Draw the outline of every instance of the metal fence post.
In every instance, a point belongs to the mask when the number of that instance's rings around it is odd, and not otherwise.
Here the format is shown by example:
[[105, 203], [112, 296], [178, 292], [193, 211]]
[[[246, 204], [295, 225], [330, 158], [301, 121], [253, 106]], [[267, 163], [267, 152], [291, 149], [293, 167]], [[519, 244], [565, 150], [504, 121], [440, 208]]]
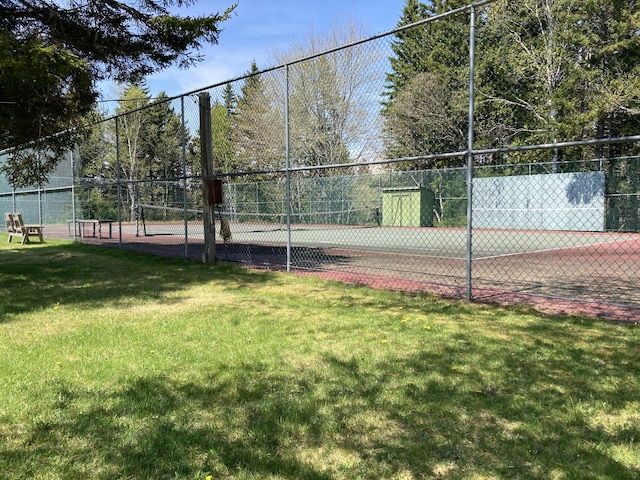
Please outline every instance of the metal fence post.
[[117, 188], [118, 208], [117, 210], [119, 230], [119, 248], [122, 248], [122, 197], [121, 199], [122, 189], [121, 166], [120, 154], [119, 123], [119, 118], [117, 115], [115, 118], [116, 140], [116, 159], [117, 173], [116, 177], [117, 183]]
[[184, 257], [188, 259], [188, 245], [189, 241], [188, 232], [188, 207], [187, 188], [186, 165], [186, 134], [185, 113], [184, 96], [181, 96], [181, 132], [182, 154], [182, 171], [183, 193], [184, 221], [184, 233], [185, 237], [184, 248]]
[[473, 153], [474, 133], [474, 102], [475, 92], [474, 88], [475, 58], [475, 26], [476, 20], [475, 7], [471, 5], [470, 16], [469, 57], [469, 100], [468, 123], [468, 139], [467, 162], [467, 235], [466, 258], [466, 296], [467, 300], [472, 300], [472, 279], [473, 229], [473, 163], [474, 157]]
[[286, 178], [285, 183], [287, 236], [286, 247], [286, 268], [287, 272], [291, 272], [291, 207], [290, 156], [290, 136], [289, 99], [289, 66], [288, 63], [285, 67], [285, 136]]
[[76, 174], [74, 162], [73, 152], [74, 151], [70, 150], [70, 155], [71, 177], [71, 214], [72, 218], [71, 218], [73, 229], [73, 235], [74, 241], [76, 238], [76, 231], [75, 224], [76, 226], [75, 192]]
[[43, 189], [39, 187], [37, 190], [38, 200], [38, 223], [43, 226]]

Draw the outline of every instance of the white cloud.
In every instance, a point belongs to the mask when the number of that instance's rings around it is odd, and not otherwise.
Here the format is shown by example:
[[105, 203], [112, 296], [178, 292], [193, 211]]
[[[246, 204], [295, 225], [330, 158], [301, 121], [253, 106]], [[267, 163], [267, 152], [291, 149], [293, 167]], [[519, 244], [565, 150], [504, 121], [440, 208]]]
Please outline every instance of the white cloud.
[[[350, 16], [368, 23], [372, 18], [375, 31], [392, 28], [401, 14], [404, 0], [389, 0], [372, 4], [367, 0], [354, 0], [346, 5], [343, 0], [308, 0], [304, 3], [297, 0], [275, 0], [269, 3], [262, 0], [240, 0], [235, 14], [220, 26], [223, 30], [219, 38], [219, 44], [207, 46], [200, 52], [206, 59], [188, 70], [171, 68], [151, 76], [146, 80], [153, 96], [163, 91], [170, 96], [176, 96], [240, 77], [250, 70], [252, 60], [256, 60], [259, 70], [274, 66], [272, 52], [289, 48], [295, 43], [302, 41], [312, 26], [319, 34], [329, 28], [332, 22]], [[209, 2], [201, 1], [188, 10], [190, 14], [212, 13]]]

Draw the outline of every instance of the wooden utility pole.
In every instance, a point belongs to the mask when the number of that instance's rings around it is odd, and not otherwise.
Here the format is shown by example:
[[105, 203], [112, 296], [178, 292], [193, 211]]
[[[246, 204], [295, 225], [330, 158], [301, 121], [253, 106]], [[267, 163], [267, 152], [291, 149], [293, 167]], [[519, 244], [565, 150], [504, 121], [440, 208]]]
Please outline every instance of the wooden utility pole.
[[203, 259], [203, 263], [211, 263], [216, 261], [215, 229], [214, 206], [210, 201], [213, 195], [209, 191], [212, 187], [212, 180], [214, 179], [213, 162], [212, 135], [210, 93], [204, 92], [199, 94], [200, 135], [201, 153], [201, 170], [203, 197], [204, 248]]

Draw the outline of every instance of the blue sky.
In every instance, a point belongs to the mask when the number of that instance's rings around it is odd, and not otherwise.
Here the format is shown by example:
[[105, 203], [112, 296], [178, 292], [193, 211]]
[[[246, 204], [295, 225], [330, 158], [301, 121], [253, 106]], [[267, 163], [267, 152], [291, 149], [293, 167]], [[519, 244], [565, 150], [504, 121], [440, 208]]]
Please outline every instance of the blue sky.
[[[253, 60], [257, 62], [259, 68], [274, 66], [271, 56], [274, 49], [285, 50], [296, 42], [302, 42], [308, 32], [312, 29], [319, 34], [327, 33], [333, 23], [341, 23], [352, 18], [369, 36], [395, 29], [402, 13], [406, 0], [236, 0], [238, 5], [232, 17], [221, 25], [223, 31], [219, 38], [219, 44], [207, 46], [201, 51], [205, 60], [188, 70], [172, 68], [147, 78], [152, 97], [163, 91], [171, 97], [241, 76], [248, 71]], [[201, 0], [182, 13], [195, 15], [225, 11], [235, 0]], [[114, 98], [106, 86], [104, 96]]]

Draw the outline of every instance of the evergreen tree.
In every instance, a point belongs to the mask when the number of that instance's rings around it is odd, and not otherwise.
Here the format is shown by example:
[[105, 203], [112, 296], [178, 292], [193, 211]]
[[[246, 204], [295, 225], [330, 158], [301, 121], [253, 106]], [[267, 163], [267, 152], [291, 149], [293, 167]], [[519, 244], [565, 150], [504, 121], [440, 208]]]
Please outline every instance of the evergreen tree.
[[[233, 117], [230, 111], [233, 111], [229, 104], [224, 105], [216, 102], [212, 107], [211, 115], [212, 119], [212, 143], [214, 167], [214, 171], [218, 173], [226, 173], [231, 172], [237, 169], [237, 162], [235, 144], [233, 136]], [[225, 97], [225, 103], [229, 99]]]
[[144, 119], [141, 153], [145, 169], [149, 178], [164, 178], [180, 176], [183, 172], [182, 143], [182, 124], [180, 116], [174, 111], [165, 92], [161, 92], [142, 112]]
[[284, 148], [284, 123], [282, 114], [273, 108], [272, 103], [274, 96], [269, 94], [266, 83], [260, 74], [257, 65], [254, 61], [241, 89], [236, 106], [234, 120], [234, 140], [237, 151], [237, 167], [242, 170], [257, 170], [284, 167]]
[[[585, 118], [588, 122], [584, 129], [590, 137], [602, 138], [633, 135], [640, 131], [640, 33], [640, 14], [636, 1], [612, 0], [601, 1], [589, 0], [581, 4], [581, 17], [586, 16], [593, 21], [580, 23], [583, 29], [583, 54], [579, 57], [585, 73], [580, 85], [580, 95], [585, 98]], [[626, 194], [622, 196], [612, 195], [607, 197], [607, 228], [614, 230], [640, 231], [640, 162], [636, 159], [615, 159], [615, 157], [636, 155], [640, 154], [640, 145], [635, 142], [597, 146], [594, 150], [595, 158], [610, 158], [605, 164], [607, 193]]]
[[[468, 71], [469, 16], [457, 14], [449, 16], [398, 32], [392, 44], [394, 56], [390, 58], [391, 71], [388, 75], [382, 110], [385, 120], [385, 148], [387, 156], [397, 158], [465, 150], [467, 141]], [[435, 1], [427, 5], [415, 0], [407, 0], [400, 22], [399, 27], [439, 15], [462, 5], [463, 1]], [[405, 164], [405, 168], [412, 168], [438, 165], [443, 162], [427, 164], [420, 162]]]
[[[389, 108], [406, 85], [416, 74], [427, 71], [424, 52], [425, 40], [424, 26], [405, 30], [397, 32], [391, 44], [391, 49], [394, 55], [389, 60], [392, 71], [386, 74], [387, 84], [384, 94], [388, 99], [383, 103], [384, 107], [383, 112], [387, 113]], [[402, 15], [397, 25], [400, 28], [425, 19], [429, 17], [429, 11], [428, 6], [418, 0], [407, 0]]]
[[98, 111], [92, 111], [87, 118], [87, 122], [89, 126], [86, 130], [87, 134], [78, 145], [79, 158], [75, 158], [76, 173], [83, 179], [99, 181], [104, 180], [113, 180], [117, 177], [115, 156], [116, 157], [115, 147], [116, 143], [113, 129], [109, 127], [110, 123], [105, 120], [105, 114]]
[[[183, 173], [183, 152], [182, 148], [183, 134], [181, 118], [173, 109], [165, 92], [161, 92], [142, 113], [144, 118], [141, 151], [142, 169], [146, 171], [146, 176], [151, 179], [180, 177]], [[143, 184], [145, 189], [139, 193], [144, 196], [144, 202], [160, 206], [174, 207], [182, 204], [183, 200], [182, 192], [176, 188], [176, 183], [171, 181]], [[161, 218], [166, 218], [169, 214], [170, 210], [164, 210]], [[190, 141], [187, 137], [185, 141]]]
[[[200, 58], [198, 51], [203, 43], [216, 43], [220, 32], [219, 24], [228, 17], [233, 7], [220, 14], [196, 17], [176, 15], [170, 11], [173, 6], [187, 6], [194, 1], [170, 0], [149, 0], [141, 2], [104, 0], [91, 1], [47, 2], [31, 0], [6, 0], [0, 3], [0, 51], [12, 53], [0, 57], [0, 99], [3, 103], [0, 118], [0, 149], [16, 149], [2, 171], [15, 186], [42, 183], [57, 164], [60, 152], [72, 146], [78, 136], [72, 132], [59, 133], [72, 128], [79, 128], [97, 99], [96, 83], [105, 79], [137, 83], [146, 76], [174, 64], [185, 67], [195, 64]], [[29, 143], [30, 149], [21, 151], [16, 148]]]
[[233, 83], [226, 83], [222, 93], [222, 102], [217, 101], [213, 104], [211, 112], [212, 138], [213, 158], [215, 171], [221, 173], [227, 173], [238, 169], [238, 161], [235, 140], [234, 130], [236, 126], [236, 115], [237, 97], [233, 89]]
[[233, 89], [232, 83], [227, 83], [224, 88], [223, 93], [223, 102], [226, 109], [229, 115], [232, 116], [235, 114], [235, 110], [237, 103], [237, 97]]
[[105, 115], [95, 110], [87, 118], [88, 126], [86, 130], [86, 134], [79, 143], [77, 150], [78, 155], [74, 155], [74, 175], [82, 180], [86, 190], [76, 189], [76, 195], [80, 198], [81, 218], [94, 218], [113, 219], [118, 218], [117, 205], [118, 205], [117, 190], [114, 186], [117, 177], [116, 164], [116, 149], [115, 130], [111, 128], [113, 124], [105, 120]]
[[[121, 177], [130, 181], [127, 185], [128, 198], [127, 205], [131, 206], [130, 215], [134, 216], [134, 206], [141, 201], [169, 207], [182, 200], [182, 195], [173, 189], [174, 182], [138, 182], [144, 179], [175, 178], [183, 175], [182, 137], [183, 133], [181, 120], [171, 107], [166, 93], [162, 92], [152, 102], [145, 86], [128, 85], [123, 91], [116, 112], [121, 115], [118, 117]], [[96, 185], [91, 194], [93, 205], [110, 201], [112, 205], [118, 203], [112, 197], [114, 192], [101, 185], [106, 180], [105, 186], [118, 176], [116, 169], [115, 121], [95, 122], [89, 129], [90, 134], [79, 144], [81, 160], [81, 176]], [[107, 218], [115, 218], [113, 213]], [[98, 118], [97, 112], [92, 117]]]

